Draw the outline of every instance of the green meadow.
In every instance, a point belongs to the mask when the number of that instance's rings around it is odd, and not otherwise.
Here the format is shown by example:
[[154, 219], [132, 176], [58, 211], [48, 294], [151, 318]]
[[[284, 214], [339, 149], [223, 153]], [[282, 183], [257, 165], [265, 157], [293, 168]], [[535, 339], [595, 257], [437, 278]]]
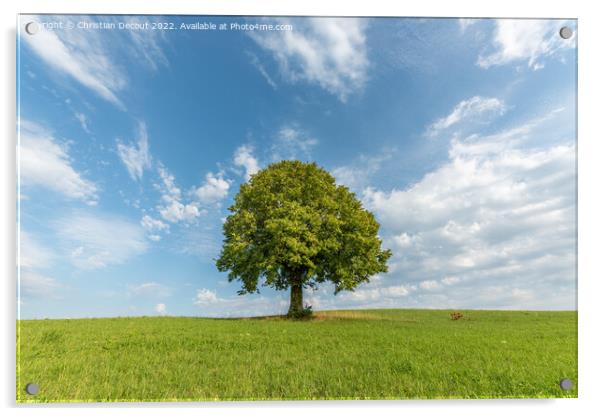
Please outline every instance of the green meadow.
[[[395, 309], [316, 312], [312, 320], [293, 321], [277, 317], [222, 319], [173, 317], [110, 318], [59, 320], [22, 320], [17, 322], [17, 402], [278, 400], [331, 399], [391, 399], [577, 397], [577, 312], [486, 311], [466, 310], [461, 319], [451, 320], [449, 310], [417, 310]], [[35, 397], [25, 394], [25, 385], [30, 382], [38, 383], [41, 389]], [[560, 390], [559, 381], [562, 377], [571, 379], [576, 387], [569, 391]]]

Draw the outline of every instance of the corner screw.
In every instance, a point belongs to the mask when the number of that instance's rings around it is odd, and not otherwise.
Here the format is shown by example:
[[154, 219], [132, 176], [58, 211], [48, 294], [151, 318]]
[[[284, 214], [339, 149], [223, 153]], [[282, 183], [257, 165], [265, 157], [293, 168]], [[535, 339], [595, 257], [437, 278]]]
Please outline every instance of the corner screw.
[[561, 28], [559, 32], [560, 37], [564, 39], [568, 39], [572, 37], [573, 33], [573, 30], [569, 27], [565, 26]]
[[34, 35], [38, 32], [39, 28], [37, 23], [35, 22], [30, 22], [25, 25], [25, 31], [30, 35]]
[[38, 394], [39, 390], [39, 385], [35, 383], [28, 383], [25, 387], [25, 389], [26, 393], [30, 395], [34, 395]]
[[566, 378], [565, 379], [561, 379], [559, 385], [560, 383], [560, 388], [565, 391], [571, 390], [573, 388], [573, 384], [571, 380]]

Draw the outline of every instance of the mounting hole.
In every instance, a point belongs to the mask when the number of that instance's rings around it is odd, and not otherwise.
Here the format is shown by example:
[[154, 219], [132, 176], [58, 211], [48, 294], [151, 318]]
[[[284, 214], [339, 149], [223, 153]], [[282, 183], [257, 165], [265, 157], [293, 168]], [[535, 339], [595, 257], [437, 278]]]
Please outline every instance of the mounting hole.
[[39, 385], [35, 383], [28, 383], [25, 387], [25, 389], [26, 393], [30, 395], [34, 395], [38, 394], [39, 390]]
[[559, 385], [560, 383], [560, 388], [565, 391], [571, 390], [573, 388], [573, 384], [571, 380], [566, 378], [565, 379], [561, 379]]
[[39, 31], [39, 27], [37, 23], [35, 22], [30, 22], [25, 25], [25, 31], [30, 35], [34, 35]]
[[569, 39], [571, 38], [573, 34], [573, 30], [569, 27], [565, 26], [561, 28], [559, 32], [560, 37], [564, 39]]

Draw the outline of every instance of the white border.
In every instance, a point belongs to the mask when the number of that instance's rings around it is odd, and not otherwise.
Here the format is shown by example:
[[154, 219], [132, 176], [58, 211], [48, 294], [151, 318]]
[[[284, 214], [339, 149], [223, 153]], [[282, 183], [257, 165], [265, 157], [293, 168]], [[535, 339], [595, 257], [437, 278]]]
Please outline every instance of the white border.
[[[296, 2], [280, 0], [195, 1], [173, 0], [158, 2], [143, 0], [89, 0], [78, 2], [63, 0], [16, 0], [12, 3], [6, 0], [1, 3], [2, 35], [1, 65], [3, 90], [1, 115], [4, 135], [0, 149], [2, 216], [0, 251], [2, 272], [2, 343], [0, 389], [5, 414], [37, 414], [42, 411], [57, 415], [107, 414], [162, 415], [167, 409], [176, 414], [196, 414], [200, 412], [215, 414], [288, 415], [324, 414], [340, 411], [352, 415], [375, 411], [381, 414], [396, 414], [419, 411], [429, 414], [468, 415], [506, 415], [510, 412], [553, 415], [589, 414], [602, 407], [598, 387], [602, 386], [600, 328], [602, 324], [599, 297], [602, 293], [602, 277], [600, 261], [601, 203], [601, 139], [601, 65], [602, 17], [594, 1], [554, 0], [539, 3], [522, 0], [500, 0], [493, 2], [470, 0], [424, 0], [408, 2], [376, 0], [329, 2], [325, 0], [300, 0]], [[502, 400], [369, 402], [289, 402], [221, 403], [81, 405], [32, 407], [15, 406], [15, 330], [16, 308], [15, 259], [16, 180], [15, 145], [15, 53], [17, 13], [214, 14], [266, 15], [407, 16], [492, 17], [551, 17], [579, 19], [579, 237], [579, 399], [565, 400]]]

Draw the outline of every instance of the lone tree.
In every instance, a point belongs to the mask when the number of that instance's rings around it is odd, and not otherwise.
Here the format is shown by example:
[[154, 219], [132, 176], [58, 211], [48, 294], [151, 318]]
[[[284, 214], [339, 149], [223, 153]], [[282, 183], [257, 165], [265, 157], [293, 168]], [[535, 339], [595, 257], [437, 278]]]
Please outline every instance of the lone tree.
[[387, 261], [391, 255], [390, 250], [382, 250], [378, 235], [379, 226], [372, 213], [363, 208], [361, 203], [347, 187], [337, 185], [332, 175], [315, 164], [296, 161], [283, 161], [273, 164], [253, 175], [247, 183], [242, 184], [223, 227], [225, 239], [220, 256], [216, 263], [219, 271], [229, 271], [228, 281], [240, 280], [242, 284], [240, 295], [259, 291], [258, 285], [271, 286], [278, 290], [290, 290], [289, 318], [303, 316], [303, 288], [309, 287], [315, 289], [318, 283], [329, 281], [334, 284], [335, 294], [342, 290], [352, 290], [361, 283], [369, 281], [370, 276], [388, 270]]

